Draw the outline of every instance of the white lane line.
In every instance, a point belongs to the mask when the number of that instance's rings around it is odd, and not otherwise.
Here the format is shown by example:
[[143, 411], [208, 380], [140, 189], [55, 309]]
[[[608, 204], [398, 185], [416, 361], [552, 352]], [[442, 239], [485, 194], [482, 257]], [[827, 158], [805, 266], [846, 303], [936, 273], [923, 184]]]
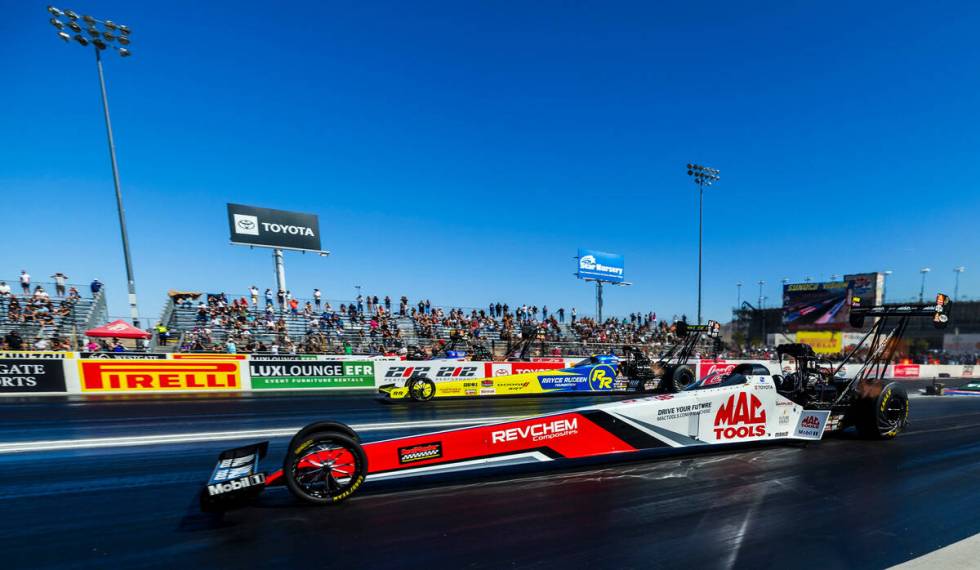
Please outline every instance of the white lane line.
[[938, 568], [943, 568], [944, 570], [975, 569], [980, 559], [980, 534], [978, 534], [903, 563], [895, 566], [891, 570], [924, 570]]
[[[296, 433], [302, 426], [256, 430], [181, 433], [144, 436], [131, 436], [61, 440], [30, 441], [0, 444], [0, 454], [28, 452], [142, 446], [168, 444], [239, 440], [256, 438], [289, 437]], [[502, 417], [466, 418], [405, 422], [396, 422], [350, 425], [357, 432], [363, 432], [389, 430], [401, 430], [417, 428], [445, 428], [508, 421], [516, 417]]]

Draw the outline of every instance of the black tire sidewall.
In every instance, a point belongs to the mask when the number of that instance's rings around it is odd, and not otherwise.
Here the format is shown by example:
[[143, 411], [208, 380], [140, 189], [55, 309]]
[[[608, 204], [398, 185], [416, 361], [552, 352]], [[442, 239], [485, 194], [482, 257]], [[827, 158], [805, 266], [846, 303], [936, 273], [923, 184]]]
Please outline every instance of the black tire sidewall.
[[[310, 433], [298, 442], [291, 442], [283, 462], [283, 476], [287, 487], [291, 494], [305, 502], [318, 505], [328, 505], [340, 503], [350, 497], [363, 483], [368, 470], [367, 458], [360, 444], [346, 434], [334, 431]], [[292, 472], [292, 466], [297, 457], [306, 449], [322, 441], [331, 441], [343, 446], [355, 456], [356, 468], [352, 476], [353, 483], [349, 484], [345, 489], [328, 497], [315, 497], [306, 493], [293, 477]]]

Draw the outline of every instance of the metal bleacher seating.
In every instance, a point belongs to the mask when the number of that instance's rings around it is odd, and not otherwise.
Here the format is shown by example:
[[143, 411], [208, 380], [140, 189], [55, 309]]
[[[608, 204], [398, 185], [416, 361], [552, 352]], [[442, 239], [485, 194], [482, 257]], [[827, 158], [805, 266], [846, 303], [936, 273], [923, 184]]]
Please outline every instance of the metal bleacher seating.
[[[105, 289], [101, 290], [93, 296], [83, 296], [76, 301], [67, 315], [58, 314], [57, 310], [65, 299], [54, 295], [55, 288], [53, 284], [41, 283], [44, 290], [49, 292], [52, 305], [56, 310], [53, 314], [53, 321], [47, 325], [39, 322], [12, 320], [9, 315], [10, 298], [0, 299], [0, 340], [12, 330], [16, 330], [23, 340], [25, 347], [31, 346], [40, 338], [51, 339], [70, 339], [73, 335], [81, 339], [85, 330], [104, 323], [108, 319], [105, 298]], [[14, 295], [23, 307], [30, 302], [31, 295]], [[88, 291], [88, 287], [76, 286], [79, 291]]]

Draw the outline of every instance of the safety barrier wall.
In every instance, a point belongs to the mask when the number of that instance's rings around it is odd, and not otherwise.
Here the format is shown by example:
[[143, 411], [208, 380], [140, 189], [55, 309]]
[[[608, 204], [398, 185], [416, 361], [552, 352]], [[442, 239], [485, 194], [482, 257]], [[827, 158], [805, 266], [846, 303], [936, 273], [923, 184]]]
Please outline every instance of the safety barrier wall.
[[[582, 358], [543, 358], [530, 362], [476, 362], [457, 360], [404, 361], [396, 359], [343, 355], [271, 355], [261, 356], [237, 354], [166, 354], [39, 352], [0, 352], [0, 395], [32, 395], [233, 392], [274, 390], [345, 389], [372, 389], [383, 384], [399, 382], [417, 373], [436, 381], [469, 378], [484, 378], [570, 367]], [[980, 371], [971, 365], [932, 365], [900, 364], [887, 366], [886, 377], [901, 380], [927, 380], [935, 378], [971, 378]], [[700, 379], [714, 372], [727, 373], [741, 362], [763, 363], [772, 373], [779, 373], [777, 362], [702, 359], [689, 361]], [[848, 376], [855, 375], [862, 365], [850, 364], [845, 367]]]

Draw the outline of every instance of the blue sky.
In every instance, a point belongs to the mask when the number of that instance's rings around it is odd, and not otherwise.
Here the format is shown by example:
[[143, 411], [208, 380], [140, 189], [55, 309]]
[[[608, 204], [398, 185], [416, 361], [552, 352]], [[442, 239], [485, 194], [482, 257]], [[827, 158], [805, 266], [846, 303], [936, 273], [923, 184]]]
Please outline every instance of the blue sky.
[[[624, 253], [631, 287], [608, 290], [605, 312], [695, 313], [698, 197], [683, 164], [696, 160], [720, 169], [722, 178], [705, 199], [705, 317], [728, 320], [739, 280], [746, 283], [742, 297], [754, 301], [762, 278], [771, 304], [778, 303], [780, 279], [890, 269], [889, 295], [917, 295], [920, 266], [931, 266], [927, 289], [953, 289], [953, 266], [966, 265], [960, 293], [980, 296], [980, 165], [979, 7], [976, 3], [794, 2], [465, 2], [155, 3], [87, 1], [60, 6], [133, 27], [133, 58], [107, 57], [105, 67], [143, 318], [156, 319], [168, 288], [235, 291], [274, 285], [271, 253], [227, 245], [226, 201], [318, 213], [329, 259], [287, 253], [288, 287], [303, 297], [318, 285], [330, 299], [349, 299], [358, 284], [370, 293], [430, 297], [435, 303], [482, 307], [490, 299], [593, 309], [593, 289], [572, 277], [577, 246]], [[7, 201], [0, 276], [14, 278], [22, 267], [41, 277], [59, 270], [82, 282], [97, 276], [108, 284], [112, 314], [125, 315], [125, 282], [93, 53], [58, 39], [41, 2], [4, 1], [0, 61], [7, 80], [0, 94], [0, 190]]]

